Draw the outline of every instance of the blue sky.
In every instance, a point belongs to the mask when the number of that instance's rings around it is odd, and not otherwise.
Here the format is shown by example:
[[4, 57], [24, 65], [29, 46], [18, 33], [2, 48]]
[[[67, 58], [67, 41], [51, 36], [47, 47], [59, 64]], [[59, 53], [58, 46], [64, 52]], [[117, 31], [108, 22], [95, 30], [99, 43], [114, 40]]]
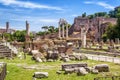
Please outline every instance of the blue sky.
[[68, 23], [72, 24], [74, 22], [74, 18], [77, 16], [79, 16], [83, 13], [86, 12], [88, 16], [88, 14], [92, 14], [96, 12], [101, 12], [105, 11], [107, 12], [113, 9], [117, 6], [120, 6], [120, 0], [0, 0], [0, 28], [1, 28], [5, 27], [5, 24], [8, 20], [10, 23], [10, 27], [14, 29], [18, 29], [21, 30], [25, 29], [25, 21], [27, 20], [30, 24], [30, 30], [33, 31], [40, 31], [42, 26], [48, 26], [52, 25], [56, 27], [58, 26], [58, 22], [60, 18], [64, 18], [66, 19]]

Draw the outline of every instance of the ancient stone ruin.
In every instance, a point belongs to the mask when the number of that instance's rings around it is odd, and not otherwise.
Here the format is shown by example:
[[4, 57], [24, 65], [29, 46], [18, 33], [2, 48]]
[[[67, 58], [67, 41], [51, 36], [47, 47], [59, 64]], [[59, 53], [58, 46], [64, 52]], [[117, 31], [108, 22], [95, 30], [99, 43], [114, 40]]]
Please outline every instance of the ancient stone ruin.
[[[93, 41], [101, 41], [101, 38], [103, 34], [104, 34], [106, 29], [107, 29], [108, 25], [108, 23], [116, 24], [117, 20], [116, 18], [109, 18], [101, 17], [97, 17], [90, 19], [88, 17], [84, 17], [78, 16], [79, 17], [75, 17], [74, 22], [70, 29], [69, 30], [69, 36], [72, 35], [70, 36], [75, 38], [76, 37], [80, 37], [80, 35], [79, 35], [81, 31], [81, 27], [84, 25], [88, 25], [85, 27], [89, 28], [87, 33], [86, 37], [92, 40]], [[83, 25], [80, 25], [81, 24]]]
[[[59, 38], [62, 39], [60, 38], [65, 38], [65, 34], [67, 39], [68, 37], [68, 24], [66, 20], [64, 19], [60, 19], [59, 22]], [[66, 35], [65, 32], [65, 25], [66, 27]], [[61, 29], [62, 26], [62, 31]]]
[[48, 72], [34, 72], [33, 79], [34, 80], [36, 80], [36, 78], [39, 79], [43, 78], [47, 78], [48, 76]]
[[11, 58], [12, 57], [12, 53], [10, 49], [8, 47], [1, 44], [0, 45], [0, 57], [3, 58], [8, 57], [6, 58]]
[[0, 80], [5, 80], [5, 78], [7, 74], [7, 64], [3, 62], [0, 62]]
[[[88, 73], [97, 74], [101, 72], [109, 72], [110, 70], [108, 65], [106, 64], [99, 64], [95, 66], [91, 67], [90, 66], [89, 68], [87, 63], [78, 63], [74, 64], [65, 64], [61, 65], [62, 70], [64, 71], [64, 74], [68, 74], [77, 73], [78, 76], [82, 76], [88, 74]], [[59, 72], [60, 75], [61, 73], [59, 70], [57, 73]]]

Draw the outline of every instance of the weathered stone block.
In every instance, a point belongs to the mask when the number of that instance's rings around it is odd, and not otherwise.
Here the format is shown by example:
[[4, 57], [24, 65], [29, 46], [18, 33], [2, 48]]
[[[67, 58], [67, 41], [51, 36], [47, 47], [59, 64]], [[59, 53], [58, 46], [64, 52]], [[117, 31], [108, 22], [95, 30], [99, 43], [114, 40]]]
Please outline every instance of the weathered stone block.
[[87, 67], [87, 63], [78, 63], [74, 64], [65, 64], [61, 65], [63, 71], [64, 70], [67, 68], [68, 69], [73, 68], [86, 67]]
[[91, 72], [93, 74], [98, 74], [100, 72], [96, 69], [92, 69]]
[[88, 59], [87, 56], [83, 55], [75, 55], [75, 59], [78, 60], [87, 60]]
[[63, 58], [64, 63], [65, 62], [69, 62], [71, 60], [68, 58]]
[[92, 68], [90, 67], [85, 67], [86, 71], [90, 73], [92, 70]]
[[88, 74], [88, 73], [84, 67], [80, 67], [78, 70], [77, 74], [78, 76], [82, 76]]
[[48, 72], [35, 72], [33, 76], [35, 78], [44, 78], [48, 77]]
[[66, 67], [65, 72], [65, 74], [70, 74], [74, 72], [74, 68], [67, 69]]
[[109, 72], [109, 66], [106, 64], [99, 64], [97, 65], [93, 68], [98, 70], [98, 72]]
[[53, 59], [48, 59], [47, 61], [49, 62], [53, 62]]

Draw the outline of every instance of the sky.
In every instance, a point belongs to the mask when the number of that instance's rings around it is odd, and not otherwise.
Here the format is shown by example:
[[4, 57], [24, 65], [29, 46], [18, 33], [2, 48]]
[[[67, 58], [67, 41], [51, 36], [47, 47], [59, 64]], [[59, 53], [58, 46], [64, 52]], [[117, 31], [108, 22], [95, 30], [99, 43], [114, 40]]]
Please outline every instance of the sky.
[[120, 0], [0, 0], [0, 28], [5, 28], [6, 22], [9, 22], [10, 24], [10, 28], [17, 30], [24, 30], [26, 28], [25, 25], [25, 21], [27, 20], [30, 25], [30, 31], [35, 31], [37, 32], [42, 30], [41, 27], [44, 26], [53, 26], [58, 27], [58, 23], [60, 18], [64, 18], [69, 24], [73, 24], [74, 20], [75, 17], [80, 16], [81, 16], [81, 14], [85, 12], [88, 14], [86, 15], [93, 14], [96, 12], [109, 12], [109, 11], [114, 9], [115, 7], [120, 6]]

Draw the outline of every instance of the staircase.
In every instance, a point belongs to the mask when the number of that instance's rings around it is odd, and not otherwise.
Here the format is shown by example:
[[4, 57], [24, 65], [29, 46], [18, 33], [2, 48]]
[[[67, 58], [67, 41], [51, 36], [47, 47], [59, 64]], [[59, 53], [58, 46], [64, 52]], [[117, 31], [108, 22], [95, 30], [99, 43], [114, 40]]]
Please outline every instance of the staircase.
[[8, 49], [10, 48], [2, 44], [0, 44], [0, 58], [5, 58], [3, 57], [11, 58], [12, 56], [12, 54], [11, 49]]

